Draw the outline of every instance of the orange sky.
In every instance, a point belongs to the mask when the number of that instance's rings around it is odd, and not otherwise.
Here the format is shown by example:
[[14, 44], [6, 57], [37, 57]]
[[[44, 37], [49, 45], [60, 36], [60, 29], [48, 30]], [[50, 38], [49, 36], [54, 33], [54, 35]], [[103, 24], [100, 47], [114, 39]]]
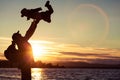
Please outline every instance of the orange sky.
[[[51, 18], [52, 18], [52, 22], [50, 24], [43, 21], [40, 22], [34, 34], [30, 40], [28, 41], [35, 47], [32, 47], [36, 50], [33, 50], [36, 55], [36, 59], [38, 60], [42, 60], [43, 62], [60, 61], [83, 61], [88, 62], [103, 63], [119, 63], [120, 59], [120, 42], [119, 44], [120, 39], [119, 35], [120, 33], [120, 29], [119, 25], [120, 21], [120, 13], [119, 9], [120, 5], [120, 1], [116, 0], [112, 1], [112, 0], [101, 1], [83, 0], [54, 0], [56, 1], [51, 0], [51, 4], [54, 8], [54, 12]], [[4, 54], [3, 54], [5, 49], [11, 44], [11, 38], [12, 34], [18, 30], [20, 30], [20, 33], [24, 36], [25, 33], [29, 27], [32, 21], [33, 20], [26, 21], [26, 18], [21, 18], [20, 10], [24, 8], [28, 8], [29, 9], [38, 7], [42, 7], [44, 11], [45, 10], [47, 9], [44, 7], [45, 1], [43, 0], [38, 1], [40, 0], [35, 1], [31, 0], [19, 0], [21, 1], [15, 0], [10, 0], [12, 1], [7, 0], [4, 0], [0, 1], [0, 12], [1, 10], [0, 17], [0, 59], [5, 59]]]

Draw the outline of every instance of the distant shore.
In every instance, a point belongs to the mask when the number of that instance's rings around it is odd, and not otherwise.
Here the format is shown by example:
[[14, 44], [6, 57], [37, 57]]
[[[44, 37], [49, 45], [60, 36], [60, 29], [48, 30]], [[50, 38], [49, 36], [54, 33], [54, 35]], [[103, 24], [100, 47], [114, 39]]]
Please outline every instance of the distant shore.
[[[81, 62], [70, 62], [72, 63], [68, 62], [67, 64], [67, 61], [65, 65], [65, 63], [58, 63], [53, 65], [52, 63], [43, 63], [40, 61], [34, 63], [33, 64], [31, 67], [34, 68], [86, 68], [99, 69], [120, 69], [120, 64], [113, 64], [115, 65], [107, 64], [92, 64]], [[17, 64], [11, 62], [6, 60], [0, 60], [0, 68], [17, 68]]]

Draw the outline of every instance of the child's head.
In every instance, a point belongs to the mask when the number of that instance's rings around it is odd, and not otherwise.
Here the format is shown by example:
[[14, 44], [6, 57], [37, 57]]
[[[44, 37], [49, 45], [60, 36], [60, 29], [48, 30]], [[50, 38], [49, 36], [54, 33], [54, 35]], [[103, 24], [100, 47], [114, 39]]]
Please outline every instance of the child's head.
[[28, 14], [28, 12], [26, 8], [23, 8], [21, 11], [21, 15], [22, 13], [21, 17], [23, 17]]

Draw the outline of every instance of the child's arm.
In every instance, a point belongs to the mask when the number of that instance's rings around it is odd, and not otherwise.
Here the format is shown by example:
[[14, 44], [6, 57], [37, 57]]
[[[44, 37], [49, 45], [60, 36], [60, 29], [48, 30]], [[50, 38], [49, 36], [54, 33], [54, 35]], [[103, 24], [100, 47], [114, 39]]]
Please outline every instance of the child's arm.
[[33, 12], [37, 12], [42, 10], [41, 6], [40, 8], [32, 9], [30, 10]]

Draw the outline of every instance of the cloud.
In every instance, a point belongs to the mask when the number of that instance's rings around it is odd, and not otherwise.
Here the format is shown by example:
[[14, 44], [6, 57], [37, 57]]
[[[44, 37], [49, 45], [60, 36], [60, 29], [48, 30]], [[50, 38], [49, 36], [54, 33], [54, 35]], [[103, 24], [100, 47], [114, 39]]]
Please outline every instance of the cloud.
[[105, 56], [110, 55], [108, 54], [104, 53], [106, 54], [102, 54], [90, 53], [85, 53], [73, 52], [59, 52], [65, 55], [69, 55], [78, 56], [102, 56], [100, 55]]
[[[120, 49], [103, 48], [87, 47], [81, 47], [80, 44], [71, 44], [55, 42], [51, 41], [37, 40], [30, 40], [30, 43], [33, 44], [38, 44], [42, 46], [45, 46], [46, 49], [44, 49], [48, 52], [47, 55], [44, 56], [44, 59], [45, 57], [47, 62], [47, 60], [50, 61], [48, 60], [59, 61], [78, 61], [98, 63], [118, 63], [118, 60], [120, 63]], [[1, 49], [4, 48], [2, 52], [7, 48], [11, 41], [10, 42], [10, 38], [0, 37], [0, 40], [2, 40], [0, 44], [1, 44]], [[0, 54], [0, 59], [5, 57], [3, 55], [3, 54]]]
[[93, 63], [106, 64], [120, 64], [120, 58], [118, 59], [92, 59], [91, 62]]
[[11, 39], [12, 38], [4, 37], [0, 37], [0, 40], [6, 40], [10, 41]]
[[110, 52], [119, 52], [120, 50], [119, 48], [96, 48], [95, 50], [99, 51]]
[[61, 55], [62, 56], [56, 56], [52, 57], [54, 56], [50, 57], [55, 60], [53, 61], [62, 62], [83, 62], [92, 63], [105, 64], [119, 64], [120, 62], [120, 58], [112, 59], [108, 59], [94, 58], [90, 59], [92, 58], [87, 58], [83, 57], [85, 58], [79, 57], [68, 57], [66, 58]]
[[99, 57], [103, 58], [101, 57], [105, 58], [116, 59], [120, 59], [120, 56], [112, 56], [108, 53], [100, 53], [102, 54], [98, 53], [100, 54], [96, 53], [85, 53], [73, 52], [59, 52], [63, 55], [76, 56], [81, 57], [92, 56]]
[[59, 61], [79, 61], [95, 63], [103, 63], [108, 64], [106, 63], [112, 64], [110, 63], [114, 64], [112, 63], [118, 63], [119, 60], [120, 62], [120, 49], [116, 48], [106, 48], [102, 47], [104, 48], [89, 47], [82, 47], [78, 44], [58, 44], [58, 45], [54, 47], [58, 48], [58, 51], [59, 55], [53, 56], [55, 55], [51, 56], [51, 57], [56, 60]]
[[34, 43], [41, 44], [53, 44], [55, 43], [51, 41], [39, 40], [29, 40], [30, 43]]
[[[85, 62], [98, 63], [111, 64], [118, 64], [120, 61], [120, 56], [113, 56], [108, 53], [100, 53], [102, 54], [98, 53], [87, 53], [73, 52], [60, 52], [62, 57], [62, 55], [65, 56], [65, 57], [60, 59], [63, 61], [81, 61]], [[65, 55], [69, 56], [70, 57], [66, 57]]]
[[63, 55], [64, 51], [67, 55], [68, 53], [72, 55], [73, 53], [77, 55], [80, 55], [76, 53], [80, 53], [81, 55], [84, 55], [82, 54], [81, 53], [86, 53], [87, 56], [88, 52], [90, 54], [91, 52], [91, 55], [98, 54], [96, 55], [102, 54], [106, 55], [107, 54], [114, 55], [115, 54], [119, 56], [120, 56], [120, 49], [118, 48], [103, 48], [105, 47], [101, 48], [89, 47], [82, 47], [78, 44], [60, 44], [58, 48], [62, 50], [58, 51], [61, 53], [61, 51]]

